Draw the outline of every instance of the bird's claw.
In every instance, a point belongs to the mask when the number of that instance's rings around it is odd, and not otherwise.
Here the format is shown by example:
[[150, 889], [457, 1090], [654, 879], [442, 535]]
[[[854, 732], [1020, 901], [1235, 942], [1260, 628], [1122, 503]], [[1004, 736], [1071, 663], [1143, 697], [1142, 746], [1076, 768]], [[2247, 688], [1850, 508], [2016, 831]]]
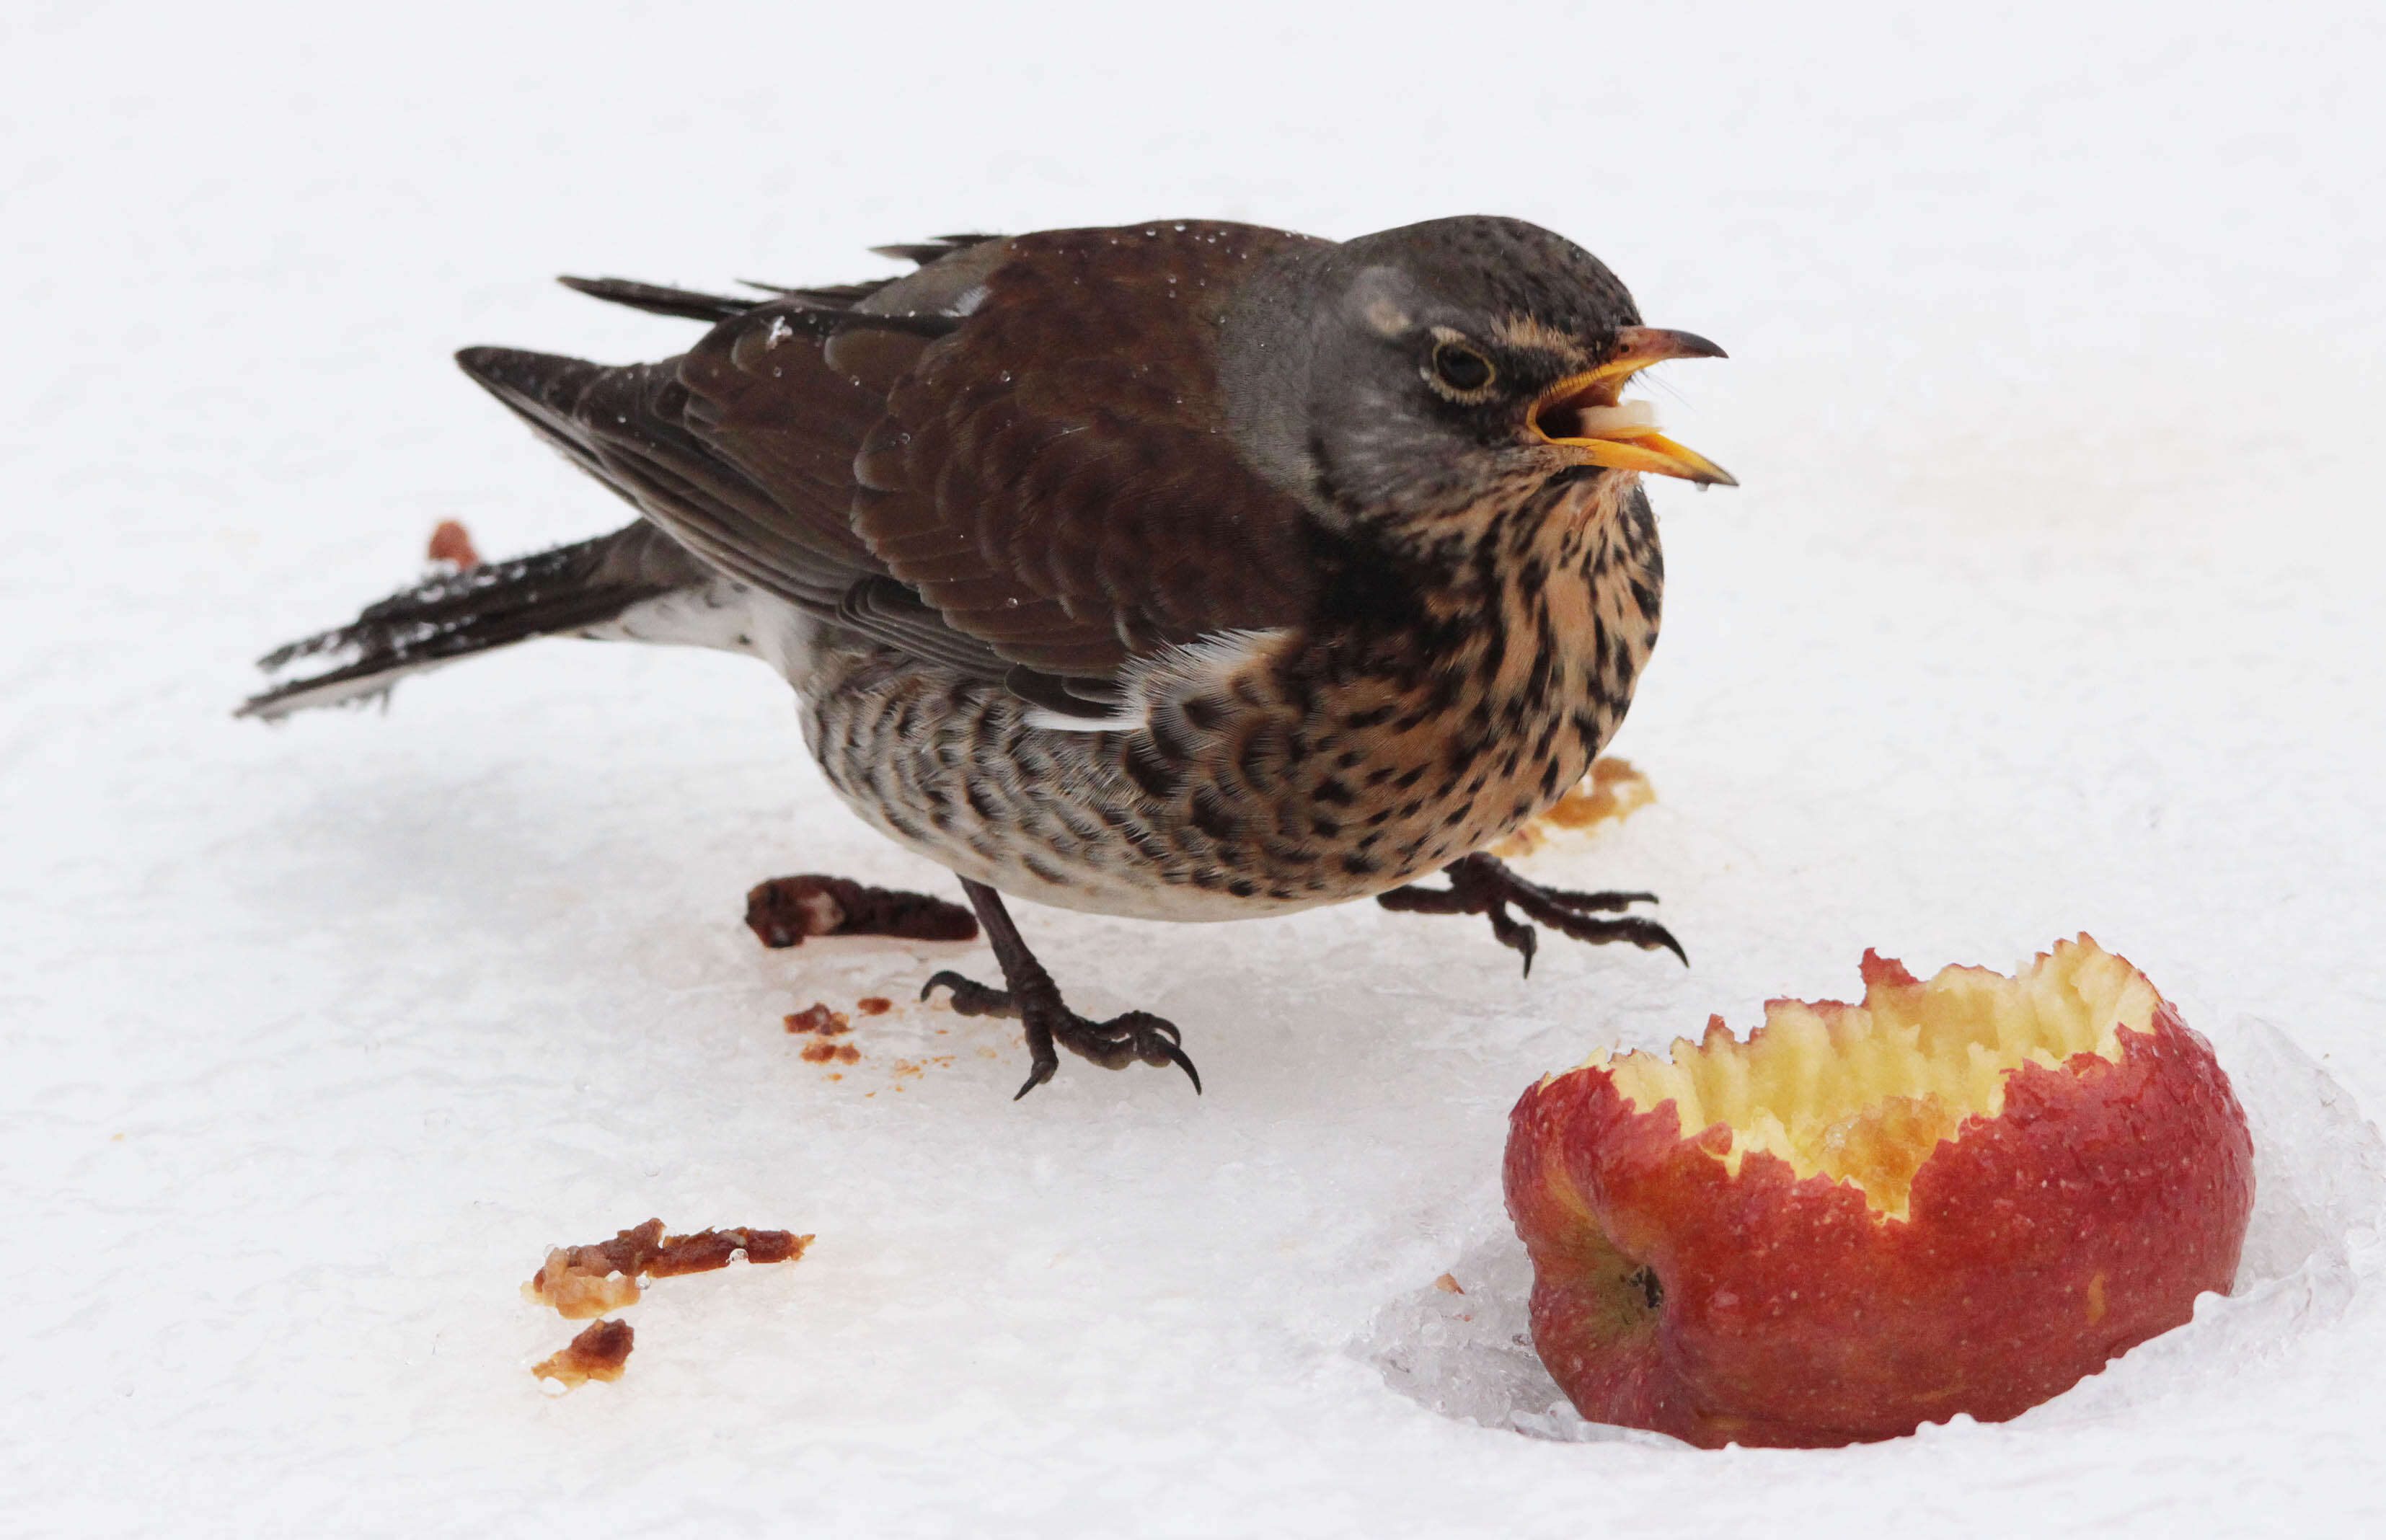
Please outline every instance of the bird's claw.
[[[1507, 912], [1511, 903], [1526, 917], [1587, 944], [1624, 942], [1647, 949], [1668, 949], [1687, 965], [1687, 954], [1664, 925], [1643, 917], [1619, 914], [1635, 903], [1655, 902], [1655, 895], [1633, 892], [1581, 892], [1544, 887], [1525, 879], [1489, 854], [1476, 852], [1444, 869], [1451, 885], [1445, 889], [1403, 886], [1377, 895], [1379, 904], [1394, 911], [1444, 914], [1481, 914], [1488, 917], [1496, 940], [1522, 955], [1524, 972], [1528, 976], [1537, 948], [1537, 931]], [[1615, 919], [1593, 918], [1603, 913], [1619, 913]]]
[[[1063, 1008], [1057, 1008], [1048, 1025], [1053, 1042], [1105, 1069], [1117, 1070], [1136, 1062], [1157, 1067], [1174, 1063], [1187, 1075], [1198, 1096], [1203, 1087], [1198, 1070], [1181, 1047], [1181, 1032], [1172, 1023], [1145, 1011], [1134, 1010], [1098, 1023]], [[1057, 1056], [1049, 1049], [1037, 1060], [1014, 1100], [1050, 1078], [1057, 1066]]]
[[991, 988], [948, 969], [934, 973], [923, 987], [918, 997], [924, 1003], [940, 984], [951, 990], [951, 1008], [959, 1015], [1017, 1019], [1019, 1012], [1009, 991]]
[[950, 989], [952, 1008], [959, 1014], [1021, 1020], [1026, 1029], [1032, 1061], [1031, 1072], [1013, 1100], [1050, 1080], [1058, 1070], [1057, 1046], [1063, 1046], [1104, 1069], [1117, 1070], [1137, 1062], [1156, 1067], [1174, 1063], [1187, 1074], [1198, 1095], [1202, 1088], [1199, 1071], [1181, 1048], [1182, 1033], [1174, 1024], [1147, 1011], [1132, 1010], [1104, 1021], [1094, 1021], [1067, 1009], [1055, 994], [1049, 1001], [1037, 999], [1023, 1009], [1011, 991], [993, 989], [951, 970], [941, 970], [929, 979], [920, 994], [923, 1001], [940, 985]]

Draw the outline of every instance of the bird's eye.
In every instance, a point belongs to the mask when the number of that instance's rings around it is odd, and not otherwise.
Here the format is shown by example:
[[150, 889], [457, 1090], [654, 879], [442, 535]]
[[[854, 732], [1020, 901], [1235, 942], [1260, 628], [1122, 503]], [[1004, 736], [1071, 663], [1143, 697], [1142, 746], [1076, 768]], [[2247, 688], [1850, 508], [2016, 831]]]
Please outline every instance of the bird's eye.
[[1437, 344], [1432, 354], [1431, 368], [1435, 381], [1453, 394], [1463, 396], [1475, 396], [1486, 390], [1497, 375], [1494, 366], [1481, 352], [1462, 343], [1443, 341]]

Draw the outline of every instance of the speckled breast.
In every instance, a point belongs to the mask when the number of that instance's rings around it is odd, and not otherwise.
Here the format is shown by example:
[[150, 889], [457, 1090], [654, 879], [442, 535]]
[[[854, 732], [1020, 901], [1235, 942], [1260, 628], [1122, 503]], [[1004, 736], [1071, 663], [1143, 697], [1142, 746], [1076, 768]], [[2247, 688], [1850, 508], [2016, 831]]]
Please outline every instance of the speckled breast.
[[1597, 543], [1551, 575], [1526, 562], [1488, 592], [1442, 595], [1429, 633], [1286, 633], [1228, 672], [1188, 681], [1153, 695], [1138, 730], [1086, 732], [1036, 725], [1033, 709], [999, 686], [876, 649], [826, 652], [806, 687], [806, 737], [834, 789], [868, 821], [933, 860], [1015, 896], [1092, 912], [1174, 920], [1237, 920], [1365, 897], [1426, 874], [1500, 838], [1550, 806], [1582, 775], [1622, 718], [1656, 632], [1654, 542]]

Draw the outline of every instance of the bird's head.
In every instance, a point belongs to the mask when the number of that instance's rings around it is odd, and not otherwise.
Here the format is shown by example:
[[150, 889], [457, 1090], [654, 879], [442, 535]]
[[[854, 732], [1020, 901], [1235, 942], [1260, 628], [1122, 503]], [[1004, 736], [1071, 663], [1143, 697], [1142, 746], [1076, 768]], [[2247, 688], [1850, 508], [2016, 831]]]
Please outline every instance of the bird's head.
[[1723, 357], [1723, 349], [1693, 334], [1643, 326], [1628, 291], [1598, 258], [1560, 236], [1518, 219], [1464, 216], [1423, 223], [1292, 254], [1255, 278], [1226, 318], [1223, 371], [1233, 433], [1250, 460], [1331, 525], [1368, 524], [1424, 537], [1520, 499], [1556, 477], [1596, 481], [1619, 493], [1643, 471], [1707, 483], [1737, 484], [1719, 466], [1659, 433], [1649, 404], [1619, 397], [1638, 371], [1668, 359]]

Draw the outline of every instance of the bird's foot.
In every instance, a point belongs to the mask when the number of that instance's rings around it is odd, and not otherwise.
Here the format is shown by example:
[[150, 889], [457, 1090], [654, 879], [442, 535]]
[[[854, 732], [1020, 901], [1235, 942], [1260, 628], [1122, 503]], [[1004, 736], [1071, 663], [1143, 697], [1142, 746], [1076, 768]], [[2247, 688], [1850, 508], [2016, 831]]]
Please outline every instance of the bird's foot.
[[[1687, 965], [1687, 956], [1679, 943], [1662, 924], [1642, 917], [1619, 913], [1636, 903], [1656, 901], [1653, 894], [1620, 892], [1580, 892], [1545, 887], [1525, 879], [1488, 852], [1469, 855], [1443, 869], [1451, 885], [1445, 889], [1406, 885], [1377, 895], [1378, 904], [1393, 911], [1435, 914], [1480, 914], [1488, 917], [1496, 939], [1522, 955], [1524, 970], [1528, 976], [1537, 946], [1537, 931], [1507, 912], [1512, 904], [1526, 917], [1587, 944], [1628, 943], [1648, 950], [1669, 949]], [[1619, 919], [1596, 918], [1602, 913], [1619, 914]]]
[[961, 883], [1010, 987], [997, 990], [947, 970], [933, 975], [921, 991], [923, 1001], [939, 984], [951, 989], [953, 1008], [962, 1015], [1011, 1018], [1022, 1021], [1031, 1057], [1031, 1072], [1013, 1100], [1051, 1079], [1058, 1068], [1057, 1046], [1063, 1046], [1104, 1068], [1116, 1070], [1135, 1061], [1155, 1066], [1173, 1063], [1184, 1070], [1200, 1094], [1200, 1075], [1180, 1047], [1181, 1034], [1172, 1023], [1142, 1010], [1130, 1011], [1105, 1021], [1093, 1021], [1068, 1009], [1049, 974], [1029, 951], [996, 889], [964, 877]]
[[1051, 1079], [1058, 1068], [1057, 1046], [1062, 1046], [1103, 1068], [1116, 1070], [1136, 1062], [1157, 1066], [1174, 1063], [1187, 1074], [1198, 1095], [1202, 1087], [1198, 1070], [1181, 1048], [1181, 1033], [1172, 1022], [1138, 1009], [1099, 1022], [1067, 1009], [1056, 989], [1040, 990], [1023, 1008], [1011, 991], [992, 988], [951, 970], [940, 970], [929, 979], [920, 994], [923, 1001], [940, 985], [951, 990], [951, 1006], [958, 1014], [1020, 1020], [1025, 1027], [1032, 1058], [1032, 1071], [1013, 1100]]

